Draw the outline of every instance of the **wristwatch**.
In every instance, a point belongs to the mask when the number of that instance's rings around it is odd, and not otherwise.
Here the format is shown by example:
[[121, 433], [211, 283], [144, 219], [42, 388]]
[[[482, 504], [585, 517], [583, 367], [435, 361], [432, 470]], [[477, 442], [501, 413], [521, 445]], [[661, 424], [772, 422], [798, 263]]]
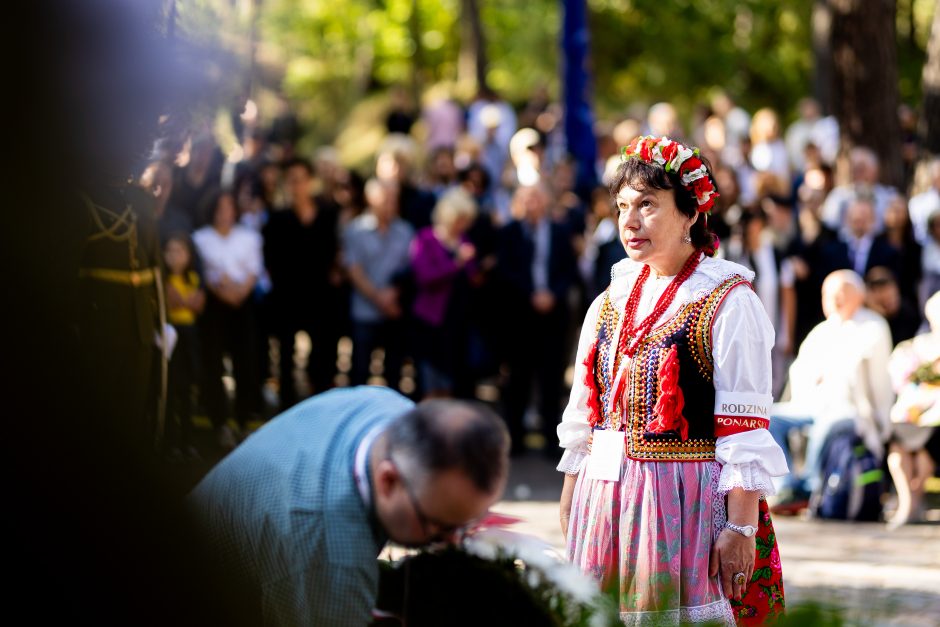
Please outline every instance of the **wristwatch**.
[[753, 526], [749, 525], [745, 525], [741, 526], [730, 522], [726, 522], [725, 527], [734, 531], [746, 537], [750, 537], [754, 535], [757, 529]]

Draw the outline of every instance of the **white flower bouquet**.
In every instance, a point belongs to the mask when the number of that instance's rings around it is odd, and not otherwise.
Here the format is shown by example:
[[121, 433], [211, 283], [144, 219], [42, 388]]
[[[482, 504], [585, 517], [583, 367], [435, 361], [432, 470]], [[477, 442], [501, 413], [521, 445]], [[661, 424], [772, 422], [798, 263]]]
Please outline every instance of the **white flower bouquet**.
[[388, 627], [401, 624], [410, 627], [437, 626], [467, 626], [558, 627], [562, 626], [609, 627], [620, 624], [615, 602], [602, 594], [597, 584], [562, 559], [551, 546], [537, 538], [484, 524], [472, 530], [456, 545], [432, 547], [383, 563], [375, 626]]

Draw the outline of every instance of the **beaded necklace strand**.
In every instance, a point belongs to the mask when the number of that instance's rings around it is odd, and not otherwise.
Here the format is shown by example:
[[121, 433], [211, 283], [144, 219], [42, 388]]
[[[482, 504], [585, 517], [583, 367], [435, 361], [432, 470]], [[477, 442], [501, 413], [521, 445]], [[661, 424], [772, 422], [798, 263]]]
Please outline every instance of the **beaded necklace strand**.
[[679, 287], [689, 278], [696, 268], [700, 260], [700, 250], [695, 250], [686, 261], [680, 271], [673, 279], [659, 298], [652, 312], [638, 324], [634, 323], [640, 299], [642, 288], [650, 274], [650, 267], [645, 265], [632, 289], [624, 309], [623, 328], [621, 332], [618, 349], [618, 353], [625, 354], [632, 359], [636, 351], [656, 322], [670, 306], [676, 295]]

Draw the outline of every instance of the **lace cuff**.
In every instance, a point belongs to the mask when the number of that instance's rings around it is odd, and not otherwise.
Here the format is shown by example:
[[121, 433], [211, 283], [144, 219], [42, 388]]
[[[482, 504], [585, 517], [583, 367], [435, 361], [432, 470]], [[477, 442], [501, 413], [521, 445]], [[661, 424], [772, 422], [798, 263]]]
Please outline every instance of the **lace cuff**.
[[734, 488], [739, 487], [748, 491], [758, 491], [764, 496], [769, 496], [777, 494], [770, 475], [761, 464], [755, 461], [739, 464], [726, 464], [722, 466], [717, 493], [721, 495], [726, 494]]
[[563, 472], [568, 475], [577, 475], [581, 470], [588, 456], [586, 451], [571, 449], [565, 449], [564, 453], [556, 469], [558, 471]]

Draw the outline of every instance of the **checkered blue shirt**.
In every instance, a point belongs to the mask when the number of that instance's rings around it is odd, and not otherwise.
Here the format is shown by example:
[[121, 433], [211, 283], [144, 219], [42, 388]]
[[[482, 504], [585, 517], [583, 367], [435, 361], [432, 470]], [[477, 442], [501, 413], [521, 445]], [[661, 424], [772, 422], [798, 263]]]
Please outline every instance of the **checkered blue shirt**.
[[309, 399], [268, 422], [215, 467], [189, 496], [223, 570], [245, 578], [253, 592], [258, 593], [264, 625], [364, 626], [370, 622], [378, 584], [377, 556], [387, 539], [359, 494], [352, 473], [357, 446], [372, 428], [409, 410], [414, 403], [387, 388], [359, 387], [332, 391]]

